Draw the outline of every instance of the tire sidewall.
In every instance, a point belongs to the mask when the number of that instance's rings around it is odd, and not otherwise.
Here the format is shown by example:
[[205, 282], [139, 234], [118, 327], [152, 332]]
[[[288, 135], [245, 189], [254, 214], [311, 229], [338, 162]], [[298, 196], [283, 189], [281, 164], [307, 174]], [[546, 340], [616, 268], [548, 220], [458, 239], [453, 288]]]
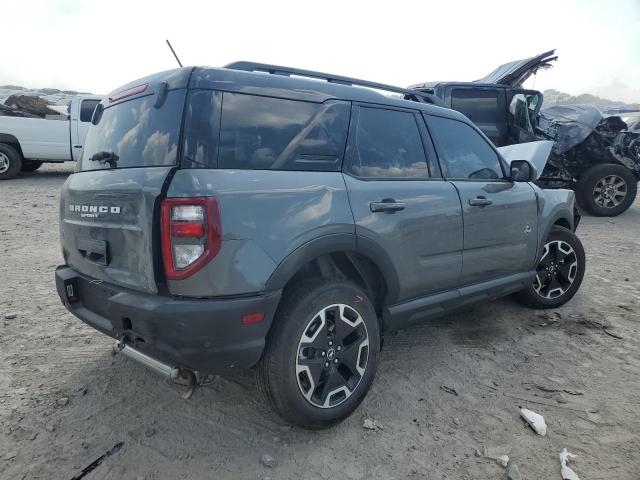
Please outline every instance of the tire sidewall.
[[[379, 358], [380, 346], [379, 326], [375, 310], [366, 294], [349, 282], [334, 282], [310, 285], [310, 294], [295, 299], [276, 314], [275, 323], [267, 340], [270, 347], [268, 353], [269, 369], [267, 373], [271, 384], [277, 383], [277, 389], [271, 392], [271, 399], [281, 414], [290, 421], [306, 428], [321, 428], [339, 422], [351, 414], [363, 400], [373, 381]], [[334, 304], [345, 304], [357, 311], [364, 320], [369, 338], [369, 354], [364, 374], [352, 395], [339, 405], [331, 408], [320, 408], [309, 403], [299, 389], [296, 373], [296, 361], [298, 345], [304, 330], [315, 315], [324, 308]]]
[[[591, 213], [596, 216], [616, 216], [624, 212], [631, 206], [635, 199], [637, 192], [637, 179], [630, 170], [623, 166], [614, 164], [606, 164], [593, 167], [585, 174], [581, 182], [580, 195], [581, 204]], [[627, 194], [624, 199], [618, 206], [611, 208], [602, 207], [596, 204], [593, 195], [593, 191], [598, 181], [609, 175], [615, 175], [623, 179], [627, 185]]]
[[4, 180], [13, 178], [19, 174], [22, 168], [22, 159], [20, 153], [16, 149], [9, 145], [0, 143], [0, 151], [8, 157], [10, 165], [8, 170], [0, 174], [0, 180]]
[[576, 254], [578, 265], [578, 271], [571, 287], [563, 294], [559, 297], [548, 299], [542, 297], [536, 292], [532, 282], [530, 286], [524, 292], [528, 305], [539, 308], [556, 308], [566, 303], [576, 294], [580, 287], [583, 280], [586, 268], [586, 257], [584, 249], [580, 240], [574, 233], [567, 229], [560, 227], [554, 227], [545, 241], [545, 244], [556, 240], [560, 240], [569, 244], [573, 249]]

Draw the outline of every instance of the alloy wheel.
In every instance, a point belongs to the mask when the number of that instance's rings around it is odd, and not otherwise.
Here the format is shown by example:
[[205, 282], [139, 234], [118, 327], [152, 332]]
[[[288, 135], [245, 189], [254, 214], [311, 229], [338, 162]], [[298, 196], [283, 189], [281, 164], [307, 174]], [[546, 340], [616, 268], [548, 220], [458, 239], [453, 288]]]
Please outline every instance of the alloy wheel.
[[576, 253], [569, 243], [561, 240], [555, 240], [545, 244], [543, 254], [538, 266], [533, 286], [538, 295], [546, 299], [553, 299], [559, 297], [568, 291], [573, 284], [578, 271], [578, 261]]
[[2, 152], [0, 152], [0, 174], [4, 173], [9, 170], [10, 166], [10, 161], [7, 155]]
[[301, 393], [308, 402], [319, 408], [331, 408], [341, 404], [351, 396], [358, 386], [365, 372], [369, 355], [369, 337], [365, 322], [360, 314], [353, 308], [344, 304], [334, 304], [324, 308], [314, 315], [305, 328], [298, 345], [295, 364], [297, 381]]
[[627, 194], [627, 185], [624, 179], [616, 175], [608, 175], [598, 180], [594, 188], [593, 193], [594, 200], [597, 205], [604, 208], [613, 208], [619, 205], [623, 201]]

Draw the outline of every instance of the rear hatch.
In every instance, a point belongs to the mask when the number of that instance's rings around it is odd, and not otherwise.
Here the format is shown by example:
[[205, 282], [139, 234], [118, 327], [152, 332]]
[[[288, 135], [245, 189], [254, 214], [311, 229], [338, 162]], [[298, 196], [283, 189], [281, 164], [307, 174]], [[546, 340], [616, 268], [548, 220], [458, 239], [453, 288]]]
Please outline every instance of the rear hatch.
[[96, 109], [85, 143], [82, 159], [64, 185], [61, 193], [60, 216], [61, 243], [65, 262], [79, 272], [98, 280], [150, 293], [157, 293], [156, 272], [160, 257], [160, 245], [154, 245], [153, 238], [157, 233], [160, 202], [165, 183], [177, 165], [182, 114], [191, 69], [185, 68], [161, 73], [128, 84], [110, 94]]

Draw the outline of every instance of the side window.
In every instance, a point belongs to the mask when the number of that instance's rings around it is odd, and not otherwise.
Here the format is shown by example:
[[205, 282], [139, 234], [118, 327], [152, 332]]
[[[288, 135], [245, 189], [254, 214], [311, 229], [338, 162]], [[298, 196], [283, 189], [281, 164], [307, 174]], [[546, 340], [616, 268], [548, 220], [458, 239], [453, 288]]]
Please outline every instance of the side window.
[[83, 100], [81, 104], [80, 111], [80, 122], [90, 122], [92, 118], [95, 108], [99, 102], [99, 100]]
[[225, 93], [223, 97], [218, 162], [218, 168], [243, 169], [304, 170], [323, 171], [340, 171], [349, 123], [350, 107], [348, 102], [331, 101], [322, 104], [232, 93]]
[[414, 114], [406, 112], [376, 108], [360, 107], [354, 137], [352, 143], [353, 149], [351, 161], [348, 170], [355, 175], [360, 177], [383, 178], [428, 178], [427, 164], [422, 142]]
[[220, 92], [208, 90], [193, 90], [189, 94], [185, 109], [184, 139], [182, 161], [182, 168], [215, 168], [217, 164], [218, 146], [218, 139], [220, 123], [222, 96]]
[[428, 116], [428, 123], [433, 140], [441, 160], [444, 164], [446, 177], [456, 179], [502, 179], [504, 176], [501, 163], [497, 154], [485, 139], [474, 129], [465, 123], [457, 120], [434, 116]]

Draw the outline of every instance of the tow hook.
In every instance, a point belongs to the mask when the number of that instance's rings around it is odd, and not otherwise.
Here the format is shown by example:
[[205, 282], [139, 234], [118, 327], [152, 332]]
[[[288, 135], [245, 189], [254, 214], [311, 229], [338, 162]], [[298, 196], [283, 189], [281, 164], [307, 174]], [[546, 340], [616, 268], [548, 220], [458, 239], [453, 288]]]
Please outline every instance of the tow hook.
[[190, 399], [198, 386], [199, 385], [197, 372], [190, 370], [166, 364], [143, 353], [125, 344], [124, 339], [120, 339], [115, 342], [113, 349], [116, 354], [122, 354], [126, 357], [142, 365], [176, 384], [186, 387], [186, 390], [180, 395], [185, 399]]

